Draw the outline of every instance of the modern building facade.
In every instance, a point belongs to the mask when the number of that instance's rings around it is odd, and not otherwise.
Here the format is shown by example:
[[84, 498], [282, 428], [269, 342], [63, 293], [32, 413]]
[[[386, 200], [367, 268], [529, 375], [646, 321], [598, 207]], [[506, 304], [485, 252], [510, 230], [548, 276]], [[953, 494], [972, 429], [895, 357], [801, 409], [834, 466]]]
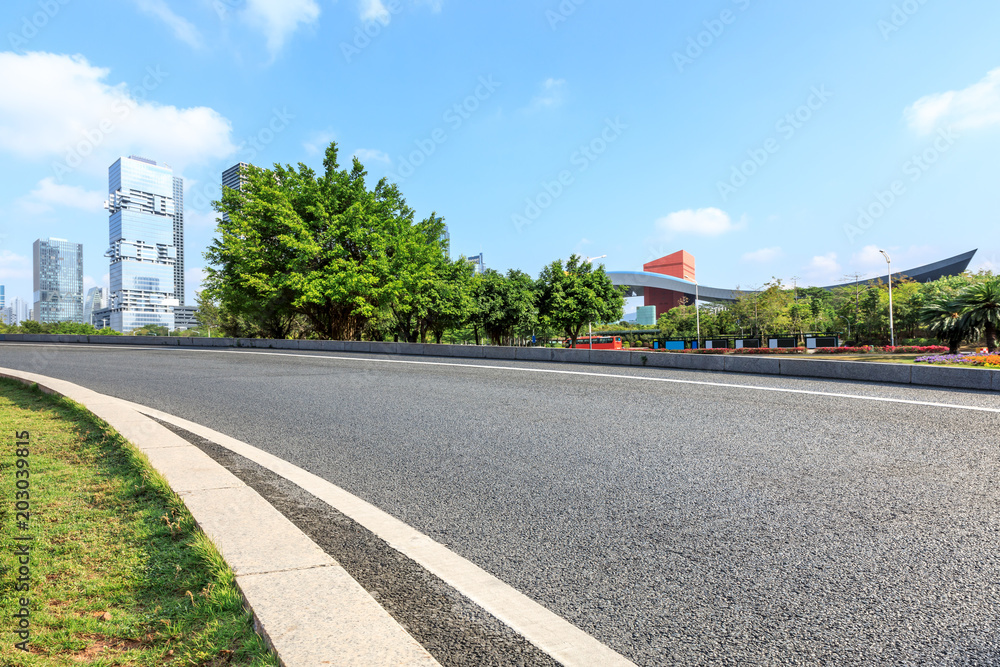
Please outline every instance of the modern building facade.
[[174, 176], [172, 180], [174, 205], [173, 224], [173, 244], [176, 249], [176, 257], [174, 265], [174, 295], [182, 307], [185, 303], [185, 272], [184, 249], [184, 187], [182, 178]]
[[485, 270], [484, 257], [482, 252], [478, 255], [468, 257], [467, 260], [473, 267], [474, 275], [482, 274]]
[[200, 325], [195, 316], [198, 308], [194, 306], [182, 306], [174, 308], [175, 330], [184, 330], [196, 328]]
[[6, 307], [5, 290], [5, 286], [0, 284], [0, 311]]
[[104, 309], [107, 305], [107, 291], [102, 287], [93, 287], [88, 290], [84, 304], [84, 312], [83, 319], [84, 323], [93, 325], [93, 313], [98, 310]]
[[119, 158], [109, 169], [109, 199], [105, 205], [109, 212], [109, 248], [106, 254], [110, 259], [110, 288], [111, 328], [123, 333], [147, 326], [161, 326], [174, 330], [173, 308], [179, 305], [175, 269], [178, 253], [175, 243], [175, 226], [177, 218], [175, 195], [175, 179], [169, 166], [135, 156]]
[[657, 316], [656, 317], [657, 310], [655, 306], [641, 306], [636, 309], [636, 324], [639, 325], [650, 326], [656, 324]]
[[33, 318], [40, 323], [83, 322], [83, 253], [81, 244], [72, 243], [64, 239], [50, 238], [36, 240], [33, 245]]
[[[222, 172], [222, 181], [221, 181], [223, 192], [227, 187], [235, 190], [242, 191], [247, 179], [245, 170], [250, 164], [241, 162], [228, 168]], [[221, 218], [228, 223], [229, 218], [227, 214], [223, 213]]]
[[94, 310], [91, 317], [91, 324], [97, 329], [111, 328], [111, 309], [107, 307]]
[[[681, 250], [643, 265], [644, 272], [668, 276], [687, 281], [696, 281], [695, 258], [688, 252]], [[644, 306], [654, 306], [657, 313], [664, 313], [685, 303], [693, 303], [693, 299], [688, 298], [685, 294], [679, 291], [651, 287], [644, 292]]]

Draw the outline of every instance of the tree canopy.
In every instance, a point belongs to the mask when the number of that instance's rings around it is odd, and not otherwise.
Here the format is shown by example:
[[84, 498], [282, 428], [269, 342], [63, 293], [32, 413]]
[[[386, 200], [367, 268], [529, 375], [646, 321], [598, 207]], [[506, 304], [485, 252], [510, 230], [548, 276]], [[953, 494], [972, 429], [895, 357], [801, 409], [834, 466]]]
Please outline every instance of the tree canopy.
[[555, 261], [543, 269], [538, 280], [539, 299], [538, 304], [541, 318], [555, 329], [564, 332], [574, 346], [582, 329], [590, 322], [599, 323], [618, 321], [622, 318], [624, 302], [623, 289], [613, 285], [602, 265], [596, 268], [575, 253], [564, 265], [562, 260]]

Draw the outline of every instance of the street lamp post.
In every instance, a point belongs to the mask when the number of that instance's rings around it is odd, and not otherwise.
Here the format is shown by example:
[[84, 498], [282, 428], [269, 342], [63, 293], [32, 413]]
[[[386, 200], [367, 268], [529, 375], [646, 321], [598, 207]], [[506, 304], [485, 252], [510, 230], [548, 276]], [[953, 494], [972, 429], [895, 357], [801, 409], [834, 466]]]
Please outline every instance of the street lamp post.
[[697, 279], [692, 279], [695, 284], [696, 288], [695, 300], [694, 304], [696, 311], [697, 340], [697, 349], [701, 350], [700, 343], [700, 311], [698, 307], [699, 293], [699, 287]]
[[883, 250], [878, 251], [884, 256], [887, 262], [888, 271], [889, 293], [889, 308], [890, 324], [891, 346], [895, 348], [894, 333], [893, 304], [892, 289], [892, 280], [891, 263], [890, 256]]
[[[592, 352], [593, 347], [592, 326], [592, 321], [588, 323], [588, 334], [589, 348]], [[595, 257], [587, 257], [584, 261], [592, 264], [593, 260], [607, 257], [607, 254]]]

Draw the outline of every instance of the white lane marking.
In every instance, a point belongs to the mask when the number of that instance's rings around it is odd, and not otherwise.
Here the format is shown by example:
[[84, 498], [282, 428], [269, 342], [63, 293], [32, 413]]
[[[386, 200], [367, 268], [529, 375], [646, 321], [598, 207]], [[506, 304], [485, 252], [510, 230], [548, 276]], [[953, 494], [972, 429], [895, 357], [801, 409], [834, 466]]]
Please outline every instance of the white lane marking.
[[140, 404], [128, 403], [133, 409], [189, 431], [254, 462], [297, 485], [372, 532], [392, 547], [430, 572], [521, 635], [528, 641], [566, 667], [636, 667], [633, 663], [569, 622], [456, 553], [405, 523], [330, 482], [286, 461], [246, 443], [201, 425]]
[[[176, 348], [132, 347], [127, 349], [235, 354], [249, 354], [349, 361], [456, 367], [582, 376], [726, 388], [805, 395], [931, 407], [1000, 414], [1000, 408], [995, 408], [885, 397], [878, 397], [790, 388], [678, 379], [554, 369], [464, 363], [356, 357], [271, 351]], [[107, 348], [99, 345], [56, 344], [62, 346]], [[908, 386], [913, 389], [935, 390], [931, 387]], [[807, 378], [822, 381], [835, 381], [835, 378]], [[686, 370], [682, 369], [661, 369], [666, 370]], [[792, 376], [774, 376], [785, 378]]]

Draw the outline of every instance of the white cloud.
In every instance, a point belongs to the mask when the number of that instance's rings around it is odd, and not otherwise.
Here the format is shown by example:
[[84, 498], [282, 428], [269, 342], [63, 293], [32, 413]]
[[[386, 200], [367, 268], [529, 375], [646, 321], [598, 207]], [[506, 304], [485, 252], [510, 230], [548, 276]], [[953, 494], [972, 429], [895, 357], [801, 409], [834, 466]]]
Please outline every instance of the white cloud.
[[388, 24], [390, 20], [390, 13], [381, 0], [361, 0], [360, 5], [360, 15], [362, 20], [367, 21], [375, 20], [383, 24]]
[[992, 125], [1000, 125], [1000, 67], [988, 73], [984, 79], [964, 89], [932, 94], [921, 98], [904, 111], [911, 128], [923, 134], [931, 133], [939, 124], [946, 123], [958, 129], [976, 129]]
[[[359, 0], [359, 10], [360, 18], [364, 21], [378, 21], [384, 25], [388, 25], [391, 20], [392, 13], [382, 0]], [[413, 6], [426, 6], [434, 13], [439, 13], [443, 5], [443, 0], [412, 0]], [[393, 9], [398, 11], [398, 2], [397, 7]]]
[[98, 191], [88, 191], [81, 187], [57, 184], [52, 177], [46, 177], [39, 182], [36, 188], [19, 200], [20, 205], [30, 214], [39, 214], [52, 211], [55, 206], [74, 208], [95, 212], [100, 212], [106, 197], [105, 193]]
[[541, 92], [533, 98], [524, 111], [528, 113], [532, 113], [554, 108], [562, 105], [565, 100], [566, 94], [567, 83], [565, 79], [548, 78], [541, 85]]
[[780, 247], [773, 247], [769, 248], [764, 248], [743, 254], [741, 258], [745, 261], [759, 263], [770, 263], [784, 256], [784, 253]]
[[303, 142], [303, 147], [309, 155], [316, 155], [323, 154], [331, 142], [336, 139], [336, 134], [330, 129], [313, 132], [305, 142]]
[[838, 260], [836, 252], [831, 252], [824, 255], [814, 256], [810, 262], [806, 270], [808, 276], [812, 282], [820, 284], [833, 284], [838, 282], [842, 274], [841, 266]]
[[190, 303], [195, 304], [194, 294], [205, 289], [202, 283], [206, 275], [204, 268], [200, 267], [190, 267], [185, 270], [185, 283], [187, 288], [187, 292], [191, 294]]
[[380, 162], [388, 165], [391, 164], [391, 159], [387, 153], [374, 149], [359, 149], [354, 152], [353, 156], [358, 158], [363, 164], [368, 164], [372, 162]]
[[718, 208], [705, 208], [696, 210], [691, 209], [674, 212], [656, 221], [656, 228], [661, 236], [668, 236], [676, 233], [693, 234], [708, 236], [717, 236], [743, 228], [746, 224], [744, 219], [735, 224], [728, 214]]
[[3, 248], [0, 252], [0, 280], [32, 280], [32, 261], [30, 257], [19, 255]]
[[22, 158], [51, 161], [58, 181], [65, 172], [81, 169], [92, 175], [106, 175], [108, 166], [122, 155], [141, 154], [172, 165], [178, 171], [189, 165], [228, 157], [237, 150], [231, 139], [232, 128], [228, 120], [213, 109], [205, 107], [180, 108], [141, 100], [148, 97], [170, 73], [150, 67], [132, 89], [124, 83], [113, 85], [106, 82], [108, 69], [93, 66], [83, 57], [36, 52], [23, 55], [0, 53], [0, 90], [32, 91], [27, 95], [0, 95], [0, 149]]
[[995, 254], [989, 258], [983, 260], [970, 270], [974, 272], [985, 271], [989, 271], [995, 274], [1000, 273], [1000, 262]]
[[246, 0], [247, 4], [244, 15], [246, 21], [265, 35], [267, 42], [267, 47], [272, 59], [280, 52], [289, 36], [296, 32], [301, 25], [309, 25], [314, 23], [320, 18], [321, 10], [316, 0]]
[[174, 33], [177, 38], [195, 48], [201, 48], [203, 43], [200, 33], [192, 23], [176, 14], [170, 9], [165, 0], [135, 0], [138, 8], [164, 22]]

